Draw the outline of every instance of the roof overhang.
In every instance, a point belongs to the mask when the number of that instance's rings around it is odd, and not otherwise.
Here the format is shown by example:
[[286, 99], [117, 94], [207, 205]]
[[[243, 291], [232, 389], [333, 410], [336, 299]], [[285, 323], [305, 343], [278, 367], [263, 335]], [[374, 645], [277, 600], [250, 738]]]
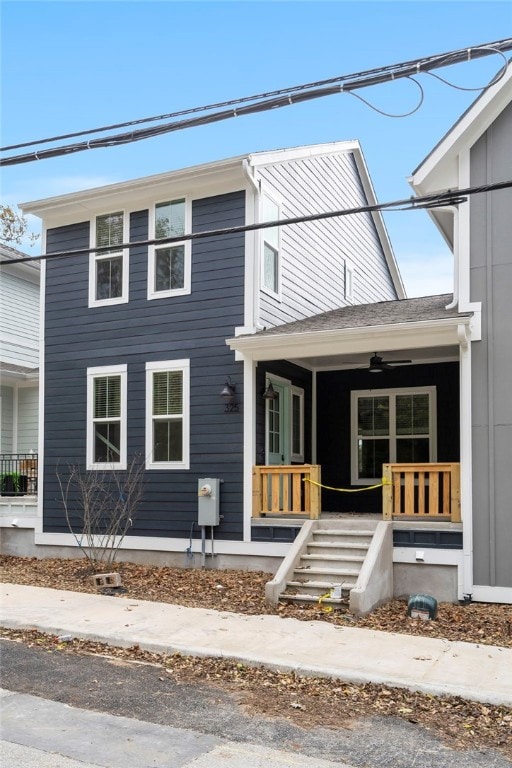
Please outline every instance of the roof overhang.
[[[460, 157], [469, 151], [512, 100], [512, 65], [510, 61], [508, 67], [499, 81], [485, 90], [473, 103], [414, 171], [408, 180], [418, 196], [430, 195], [450, 189], [455, 190], [461, 187], [459, 172], [460, 168]], [[444, 209], [433, 209], [428, 212], [449, 244], [453, 247], [453, 215]]]
[[244, 156], [233, 158], [112, 184], [58, 196], [22, 203], [18, 205], [24, 214], [32, 214], [44, 220], [47, 227], [52, 227], [79, 220], [88, 220], [100, 210], [106, 210], [112, 205], [118, 208], [131, 208], [151, 203], [169, 194], [177, 197], [190, 194], [207, 196], [213, 193], [217, 194], [246, 188], [248, 182], [243, 170]]
[[16, 384], [22, 382], [27, 382], [38, 383], [39, 379], [39, 368], [30, 368], [4, 362], [0, 362], [0, 377], [2, 384]]
[[373, 354], [376, 350], [396, 351], [407, 349], [444, 349], [449, 356], [453, 356], [461, 343], [465, 343], [472, 333], [472, 316], [452, 317], [445, 319], [350, 328], [293, 333], [256, 334], [231, 338], [226, 341], [227, 345], [241, 357], [256, 361], [282, 359], [309, 362], [314, 361], [316, 367], [323, 367], [330, 362], [337, 365], [343, 364], [343, 357], [348, 356]]

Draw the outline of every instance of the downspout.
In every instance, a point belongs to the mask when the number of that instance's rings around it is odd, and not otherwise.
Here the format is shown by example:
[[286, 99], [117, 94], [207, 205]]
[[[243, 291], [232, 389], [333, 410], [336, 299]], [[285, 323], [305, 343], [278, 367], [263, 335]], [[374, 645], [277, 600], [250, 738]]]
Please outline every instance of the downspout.
[[459, 211], [457, 206], [450, 206], [447, 210], [451, 211], [454, 215], [453, 230], [453, 299], [444, 309], [449, 310], [456, 308], [459, 302], [459, 266], [460, 262], [459, 253], [459, 234], [458, 230], [459, 220]]
[[[251, 282], [249, 286], [246, 278], [246, 287], [245, 296], [246, 306], [251, 308], [244, 319], [244, 323], [251, 326], [254, 330], [262, 330], [263, 326], [259, 323], [260, 313], [259, 288], [260, 283], [259, 274], [259, 243], [260, 241], [259, 230], [255, 230], [249, 234], [251, 246], [250, 251], [252, 253], [251, 266]], [[260, 205], [261, 185], [259, 180], [256, 180], [253, 168], [247, 159], [244, 159], [242, 165], [244, 173], [250, 184], [253, 189], [253, 224], [259, 223], [260, 217]], [[246, 250], [248, 241], [246, 239]]]
[[467, 601], [471, 600], [473, 592], [473, 502], [472, 474], [472, 392], [471, 369], [471, 342], [467, 325], [459, 324], [458, 329], [458, 335], [460, 350], [460, 387], [461, 401], [460, 405], [461, 445], [461, 506], [463, 529], [463, 559], [462, 594], [458, 596]]

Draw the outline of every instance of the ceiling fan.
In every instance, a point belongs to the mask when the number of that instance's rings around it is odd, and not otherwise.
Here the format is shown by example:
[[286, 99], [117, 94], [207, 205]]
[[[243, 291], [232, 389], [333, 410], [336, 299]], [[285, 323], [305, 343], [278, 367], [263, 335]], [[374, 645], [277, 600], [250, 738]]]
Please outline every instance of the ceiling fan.
[[412, 363], [412, 360], [396, 360], [386, 361], [380, 356], [375, 353], [370, 359], [368, 371], [372, 373], [379, 373], [388, 370], [393, 370], [396, 365], [407, 364]]

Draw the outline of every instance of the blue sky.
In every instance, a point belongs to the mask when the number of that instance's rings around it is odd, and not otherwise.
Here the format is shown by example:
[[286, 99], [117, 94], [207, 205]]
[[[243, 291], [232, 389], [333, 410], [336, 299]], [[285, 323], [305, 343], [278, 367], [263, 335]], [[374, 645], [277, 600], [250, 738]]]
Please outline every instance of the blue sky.
[[[209, 2], [144, 1], [34, 2], [2, 0], [2, 145], [119, 122], [337, 76], [497, 40], [511, 35], [512, 5], [508, 2], [413, 2], [342, 2], [247, 1]], [[421, 109], [409, 118], [384, 117], [347, 94], [171, 134], [116, 148], [102, 149], [2, 169], [2, 202], [13, 204], [260, 150], [353, 139], [360, 140], [379, 201], [384, 202], [411, 196], [407, 177], [479, 93], [452, 89], [427, 76], [419, 77], [426, 94]], [[385, 220], [409, 296], [452, 290], [452, 265], [448, 250], [425, 212], [387, 213]], [[387, 113], [409, 112], [417, 102], [418, 92], [412, 83], [402, 81], [365, 90], [360, 94]], [[502, 64], [500, 57], [494, 56], [437, 71], [452, 82], [467, 88], [486, 84]]]

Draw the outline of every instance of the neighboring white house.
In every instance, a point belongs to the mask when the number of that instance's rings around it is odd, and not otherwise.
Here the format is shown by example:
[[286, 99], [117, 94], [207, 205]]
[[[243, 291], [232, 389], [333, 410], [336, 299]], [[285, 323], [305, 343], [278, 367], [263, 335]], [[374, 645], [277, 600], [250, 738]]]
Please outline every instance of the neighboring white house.
[[2, 243], [0, 250], [0, 484], [0, 518], [11, 517], [16, 520], [32, 518], [36, 513], [37, 477], [39, 372], [39, 311], [40, 273], [39, 264], [33, 262], [15, 263], [27, 255]]

